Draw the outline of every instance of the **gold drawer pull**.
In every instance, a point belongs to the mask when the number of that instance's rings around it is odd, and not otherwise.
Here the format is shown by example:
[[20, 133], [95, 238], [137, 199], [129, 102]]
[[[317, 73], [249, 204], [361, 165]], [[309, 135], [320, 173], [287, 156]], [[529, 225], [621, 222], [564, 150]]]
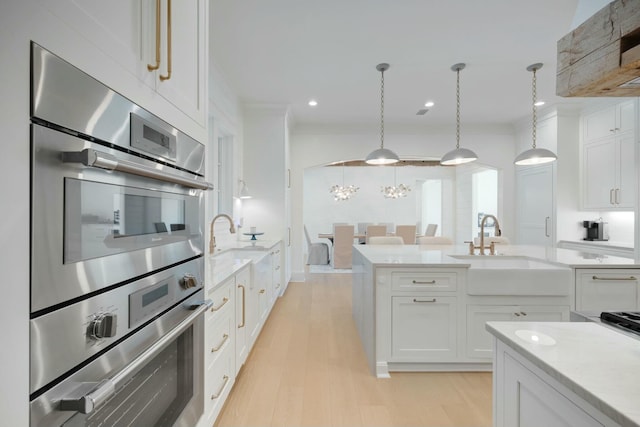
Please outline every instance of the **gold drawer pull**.
[[219, 306], [211, 308], [211, 312], [214, 312], [219, 310], [230, 300], [226, 297], [224, 297], [222, 302]]
[[211, 350], [212, 353], [215, 352], [219, 351], [223, 346], [227, 340], [228, 340], [229, 336], [228, 334], [223, 334], [223, 338], [220, 344], [216, 347]]
[[279, 265], [275, 267], [275, 269], [276, 271], [280, 269], [280, 266]]
[[229, 376], [225, 375], [223, 377], [223, 383], [221, 387], [217, 393], [211, 396], [211, 400], [214, 400], [220, 397], [226, 386], [229, 380]]
[[238, 289], [242, 289], [242, 323], [237, 326], [237, 328], [243, 328], [245, 325], [245, 286], [243, 285], [238, 285]]
[[414, 297], [413, 302], [418, 303], [435, 303], [436, 301], [436, 299], [434, 298], [430, 300], [419, 300], [415, 298]]
[[623, 277], [608, 277], [610, 278], [603, 277], [599, 277], [594, 275], [592, 278], [594, 280], [614, 281], [633, 281], [637, 280], [635, 276]]
[[412, 280], [412, 283], [415, 284], [436, 284], [436, 279], [429, 281], [422, 281]]
[[275, 288], [278, 289], [280, 287], [280, 283], [278, 283]]
[[259, 293], [262, 294], [263, 294], [267, 291], [264, 289], [260, 289]]

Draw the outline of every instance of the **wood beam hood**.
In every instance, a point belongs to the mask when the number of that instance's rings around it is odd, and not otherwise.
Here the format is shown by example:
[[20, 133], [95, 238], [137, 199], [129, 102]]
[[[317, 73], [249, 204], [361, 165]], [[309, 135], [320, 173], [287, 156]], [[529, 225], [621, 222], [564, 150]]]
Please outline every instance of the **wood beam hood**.
[[625, 97], [640, 96], [640, 0], [616, 0], [607, 5], [578, 27], [557, 42], [557, 71], [556, 92], [558, 96], [573, 97], [601, 96], [606, 97]]

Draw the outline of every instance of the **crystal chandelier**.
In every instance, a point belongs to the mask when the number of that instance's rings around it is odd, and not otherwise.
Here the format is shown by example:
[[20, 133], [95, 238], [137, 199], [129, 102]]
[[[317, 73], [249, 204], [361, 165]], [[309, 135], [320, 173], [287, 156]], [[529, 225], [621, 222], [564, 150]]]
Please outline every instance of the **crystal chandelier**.
[[389, 198], [396, 199], [406, 197], [411, 190], [410, 186], [403, 184], [397, 184], [396, 180], [397, 176], [397, 171], [394, 166], [394, 186], [382, 186], [381, 191], [385, 198]]
[[330, 187], [330, 193], [332, 193], [335, 201], [340, 201], [349, 200], [360, 188], [353, 185], [344, 186], [344, 171], [345, 167], [343, 161], [342, 168], [342, 185], [337, 184]]

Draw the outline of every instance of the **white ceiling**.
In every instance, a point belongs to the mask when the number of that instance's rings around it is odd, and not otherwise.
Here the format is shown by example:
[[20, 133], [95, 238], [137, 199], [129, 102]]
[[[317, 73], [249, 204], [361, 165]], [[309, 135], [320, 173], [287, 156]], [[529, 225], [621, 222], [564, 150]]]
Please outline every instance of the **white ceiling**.
[[[380, 121], [380, 73], [374, 68], [378, 63], [387, 62], [392, 66], [385, 74], [385, 124], [426, 126], [448, 126], [455, 123], [455, 73], [449, 67], [462, 61], [468, 65], [461, 73], [461, 124], [501, 124], [512, 123], [531, 115], [531, 74], [525, 67], [537, 61], [545, 65], [538, 73], [538, 98], [546, 101], [548, 106], [558, 102], [578, 102], [574, 99], [564, 100], [555, 96], [556, 42], [571, 30], [579, 0], [251, 0], [211, 0], [211, 49], [213, 64], [244, 103], [290, 104], [296, 124], [366, 124]], [[436, 103], [424, 117], [415, 115], [428, 99]], [[312, 98], [318, 99], [319, 106], [311, 109], [306, 103]]]

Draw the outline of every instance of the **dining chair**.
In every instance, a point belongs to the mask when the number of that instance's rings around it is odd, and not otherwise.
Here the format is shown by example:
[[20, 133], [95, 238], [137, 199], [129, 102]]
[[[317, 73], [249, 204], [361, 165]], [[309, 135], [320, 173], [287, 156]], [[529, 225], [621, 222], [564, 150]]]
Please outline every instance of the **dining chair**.
[[[366, 234], [367, 227], [373, 223], [367, 222], [359, 222], [357, 225], [357, 233], [360, 234]], [[358, 243], [361, 244], [365, 244], [366, 242], [366, 237], [362, 237], [364, 238], [359, 238]]]
[[417, 238], [417, 243], [420, 245], [449, 245], [453, 244], [453, 240], [451, 238], [442, 236], [422, 236]]
[[396, 228], [395, 235], [401, 237], [403, 240], [404, 244], [416, 244], [416, 225], [397, 225]]
[[386, 222], [384, 223], [378, 223], [378, 225], [385, 225], [387, 234], [391, 234], [394, 233], [395, 224], [391, 222]]
[[348, 269], [352, 267], [352, 251], [354, 235], [354, 225], [336, 225], [334, 228], [333, 262], [334, 269]]
[[306, 225], [304, 225], [304, 232], [307, 244], [308, 252], [308, 258], [306, 264], [317, 265], [325, 265], [329, 263], [329, 248], [328, 244], [319, 242], [313, 243], [310, 238]]
[[398, 236], [372, 236], [369, 240], [369, 245], [403, 245], [404, 241], [402, 237]]
[[386, 225], [369, 225], [366, 229], [366, 243], [369, 243], [369, 239], [374, 236], [386, 236], [387, 232], [387, 228]]
[[435, 236], [438, 226], [438, 224], [428, 224], [425, 231], [425, 236]]

